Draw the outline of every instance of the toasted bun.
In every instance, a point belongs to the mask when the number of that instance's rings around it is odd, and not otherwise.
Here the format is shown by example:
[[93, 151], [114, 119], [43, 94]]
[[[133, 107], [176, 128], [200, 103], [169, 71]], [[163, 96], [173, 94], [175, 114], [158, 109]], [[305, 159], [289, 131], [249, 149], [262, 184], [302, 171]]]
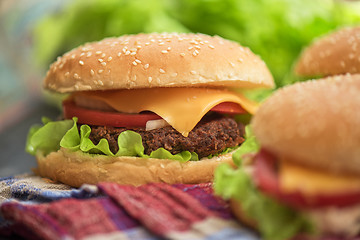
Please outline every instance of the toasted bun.
[[314, 41], [314, 43], [304, 50], [301, 55], [295, 68], [295, 72], [299, 75], [304, 76], [325, 76], [349, 73], [360, 73], [360, 25], [359, 27], [345, 28], [325, 36]]
[[72, 50], [61, 57], [51, 66], [44, 81], [44, 88], [61, 93], [88, 90], [130, 89], [137, 88], [166, 87], [218, 86], [239, 88], [246, 87], [274, 87], [274, 81], [264, 62], [247, 48], [241, 46], [237, 43], [220, 38], [201, 34], [139, 34], [105, 39], [99, 42], [88, 43]]
[[360, 174], [360, 78], [360, 74], [352, 75], [348, 74], [319, 80], [313, 80], [292, 85], [279, 90], [273, 95], [261, 106], [252, 120], [252, 126], [255, 134], [261, 145], [285, 160], [336, 173]]
[[175, 160], [132, 157], [112, 157], [100, 155], [90, 155], [79, 151], [75, 152], [62, 148], [56, 152], [53, 152], [46, 156], [42, 155], [41, 153], [37, 154], [38, 168], [34, 171], [41, 176], [75, 187], [79, 187], [83, 184], [96, 184], [100, 182], [115, 182], [121, 184], [135, 185], [136, 186], [148, 183], [157, 182], [162, 182], [172, 184], [179, 183], [192, 184], [212, 181], [215, 167], [224, 162], [232, 164], [232, 153], [222, 155], [209, 159], [205, 159], [198, 161], [191, 161], [184, 163]]

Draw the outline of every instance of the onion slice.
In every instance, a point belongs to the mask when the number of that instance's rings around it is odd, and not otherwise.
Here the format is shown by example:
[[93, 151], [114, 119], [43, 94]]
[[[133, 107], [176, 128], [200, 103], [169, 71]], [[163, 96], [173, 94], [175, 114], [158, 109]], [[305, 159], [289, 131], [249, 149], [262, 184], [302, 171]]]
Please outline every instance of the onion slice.
[[150, 120], [146, 122], [146, 131], [148, 131], [156, 129], [162, 128], [166, 126], [169, 126], [169, 123], [163, 119], [158, 119], [156, 120]]

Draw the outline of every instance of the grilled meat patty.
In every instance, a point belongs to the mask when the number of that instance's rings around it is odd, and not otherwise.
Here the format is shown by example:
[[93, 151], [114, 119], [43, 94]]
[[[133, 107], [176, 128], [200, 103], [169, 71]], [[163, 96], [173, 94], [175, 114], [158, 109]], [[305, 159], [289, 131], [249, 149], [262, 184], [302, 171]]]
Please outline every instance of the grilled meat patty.
[[101, 126], [91, 126], [92, 131], [89, 137], [95, 145], [103, 138], [107, 139], [109, 143], [110, 149], [115, 154], [118, 150], [117, 139], [120, 133], [127, 130], [135, 131], [141, 135], [145, 154], [149, 154], [153, 151], [159, 148], [163, 148], [174, 154], [184, 151], [194, 152], [198, 154], [199, 158], [206, 157], [212, 154], [220, 153], [225, 149], [229, 147], [235, 147], [243, 142], [244, 128], [243, 124], [236, 122], [233, 118], [220, 116], [220, 115], [211, 116], [203, 118], [190, 133], [188, 137], [185, 137], [169, 125], [165, 127], [148, 131], [143, 128], [130, 128]]

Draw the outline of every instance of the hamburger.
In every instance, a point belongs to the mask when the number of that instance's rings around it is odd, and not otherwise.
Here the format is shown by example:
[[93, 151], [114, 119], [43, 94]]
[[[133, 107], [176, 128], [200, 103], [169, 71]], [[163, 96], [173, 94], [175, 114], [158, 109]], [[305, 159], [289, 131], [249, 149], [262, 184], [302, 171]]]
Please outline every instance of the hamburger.
[[345, 27], [314, 40], [312, 44], [303, 50], [302, 54], [301, 54], [295, 67], [295, 71], [297, 75], [307, 77], [320, 77], [350, 73], [351, 74], [360, 73], [360, 26], [353, 27]]
[[[248, 138], [258, 152], [245, 154], [240, 161], [238, 153], [234, 153], [234, 158], [240, 167], [235, 170], [227, 165], [222, 165], [216, 170], [215, 179], [215, 191], [230, 200], [231, 206], [236, 216], [242, 221], [259, 230], [265, 239], [275, 240], [290, 239], [358, 239], [360, 232], [360, 136], [360, 74], [348, 74], [303, 82], [282, 88], [269, 97], [259, 109], [251, 121], [251, 125], [254, 135]], [[245, 142], [242, 146], [251, 146]]]
[[59, 121], [44, 120], [44, 125], [32, 128], [28, 136], [27, 151], [36, 156], [38, 165], [36, 173], [44, 177], [76, 187], [80, 186], [84, 183], [95, 184], [101, 181], [109, 181], [125, 184], [137, 185], [153, 182], [180, 183], [196, 183], [212, 181], [214, 168], [220, 163], [231, 161], [231, 152], [243, 142], [243, 124], [235, 119], [237, 115], [254, 113], [258, 106], [237, 91], [243, 89], [274, 86], [273, 79], [264, 62], [247, 48], [219, 37], [213, 37], [201, 34], [163, 34], [129, 35], [85, 44], [66, 53], [50, 66], [44, 81], [44, 88], [52, 92], [68, 94], [63, 103], [63, 119]]

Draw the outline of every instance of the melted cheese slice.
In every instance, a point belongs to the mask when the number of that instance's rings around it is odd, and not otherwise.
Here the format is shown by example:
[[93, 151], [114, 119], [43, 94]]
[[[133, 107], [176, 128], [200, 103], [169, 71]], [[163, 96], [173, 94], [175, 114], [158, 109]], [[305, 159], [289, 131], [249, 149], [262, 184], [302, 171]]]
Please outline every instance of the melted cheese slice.
[[321, 194], [329, 194], [346, 193], [356, 191], [360, 191], [360, 176], [344, 175], [334, 175], [336, 174], [322, 172], [314, 169], [305, 168], [292, 163], [281, 161], [280, 166], [279, 178], [280, 182], [280, 187], [283, 191], [288, 192], [293, 192], [298, 191], [304, 194], [309, 196]]
[[102, 91], [92, 91], [75, 93], [78, 95], [104, 102], [120, 112], [133, 113], [138, 113], [142, 111], [151, 111], [159, 115], [184, 136], [188, 136], [189, 133], [209, 110], [220, 103], [225, 102], [232, 102], [237, 103], [243, 107], [246, 111], [252, 114], [257, 110], [258, 105], [244, 97], [243, 95], [226, 90], [201, 88], [152, 88], [150, 89], [138, 89], [124, 90]]

